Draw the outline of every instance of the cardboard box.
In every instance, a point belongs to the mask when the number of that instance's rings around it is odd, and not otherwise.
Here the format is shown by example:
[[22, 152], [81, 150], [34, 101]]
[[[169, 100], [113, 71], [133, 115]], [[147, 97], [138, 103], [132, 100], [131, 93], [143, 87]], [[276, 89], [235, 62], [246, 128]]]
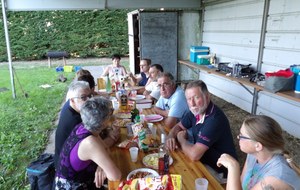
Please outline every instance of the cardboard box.
[[203, 46], [191, 46], [190, 51], [190, 61], [196, 63], [197, 61], [197, 56], [200, 55], [208, 55], [209, 53], [209, 47]]

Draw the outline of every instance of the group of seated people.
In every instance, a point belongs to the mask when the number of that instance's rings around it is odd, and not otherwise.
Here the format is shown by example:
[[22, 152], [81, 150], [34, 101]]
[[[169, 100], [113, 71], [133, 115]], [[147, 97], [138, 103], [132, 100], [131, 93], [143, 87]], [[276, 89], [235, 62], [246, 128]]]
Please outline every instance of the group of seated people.
[[[158, 64], [153, 64], [146, 58], [140, 62], [141, 71], [145, 73], [138, 76], [131, 76], [136, 84], [145, 85], [144, 95], [156, 100], [152, 110], [164, 117], [164, 126], [170, 129], [165, 145], [169, 151], [181, 151], [192, 161], [200, 161], [222, 174], [227, 180], [227, 189], [233, 190], [238, 189], [300, 189], [300, 169], [293, 161], [284, 146], [285, 145], [281, 127], [275, 120], [270, 117], [262, 115], [251, 116], [245, 119], [240, 129], [240, 133], [237, 137], [241, 151], [248, 155], [241, 173], [240, 168], [228, 119], [222, 110], [212, 102], [206, 84], [200, 80], [193, 81], [188, 84], [185, 90], [176, 85], [176, 81], [171, 73], [164, 72], [162, 66]], [[56, 169], [55, 182], [55, 189], [94, 189], [101, 188], [106, 178], [113, 181], [122, 179], [120, 170], [110, 157], [109, 148], [119, 141], [120, 129], [112, 124], [112, 105], [110, 100], [102, 96], [92, 97], [97, 94], [94, 90], [95, 84], [84, 75], [91, 75], [85, 70], [79, 72], [75, 81], [70, 84], [67, 95], [67, 100], [62, 109], [55, 137], [55, 165]], [[104, 74], [108, 74], [113, 77], [116, 66], [122, 74], [127, 74], [126, 69], [120, 66], [120, 57], [115, 56], [112, 64], [104, 70]]]

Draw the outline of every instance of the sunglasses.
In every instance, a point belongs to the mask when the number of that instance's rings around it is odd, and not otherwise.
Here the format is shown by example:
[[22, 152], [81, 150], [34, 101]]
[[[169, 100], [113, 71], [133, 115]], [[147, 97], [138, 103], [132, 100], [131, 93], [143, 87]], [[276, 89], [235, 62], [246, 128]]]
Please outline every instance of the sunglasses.
[[88, 99], [93, 97], [93, 94], [90, 94], [86, 96], [74, 97], [72, 98], [78, 98], [82, 100], [82, 101], [86, 101]]
[[254, 140], [249, 137], [244, 136], [240, 134], [238, 136], [237, 134], [237, 139], [242, 140], [240, 139], [250, 140]]

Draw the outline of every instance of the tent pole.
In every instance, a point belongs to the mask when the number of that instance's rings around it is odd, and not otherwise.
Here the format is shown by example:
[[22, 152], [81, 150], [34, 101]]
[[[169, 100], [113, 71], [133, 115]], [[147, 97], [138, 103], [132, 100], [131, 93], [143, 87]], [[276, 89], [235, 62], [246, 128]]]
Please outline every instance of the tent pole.
[[9, 36], [7, 23], [6, 10], [6, 0], [1, 0], [2, 6], [3, 21], [4, 25], [5, 35], [7, 49], [7, 53], [9, 65], [10, 75], [12, 90], [12, 95], [15, 100], [16, 97], [15, 88], [14, 77], [12, 67], [12, 61], [11, 54], [10, 41]]

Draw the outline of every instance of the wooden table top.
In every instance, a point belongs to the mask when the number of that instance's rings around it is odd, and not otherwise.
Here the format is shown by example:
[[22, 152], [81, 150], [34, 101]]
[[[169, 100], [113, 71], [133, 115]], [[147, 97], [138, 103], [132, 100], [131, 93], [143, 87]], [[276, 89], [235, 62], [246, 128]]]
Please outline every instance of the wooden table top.
[[[172, 152], [170, 154], [174, 161], [172, 165], [171, 165], [169, 169], [171, 174], [178, 174], [182, 176], [182, 190], [190, 190], [195, 188], [195, 179], [200, 177], [206, 178], [209, 182], [208, 190], [212, 190], [215, 189], [222, 190], [223, 188], [219, 183], [208, 171], [205, 167], [200, 161], [194, 162], [187, 157], [179, 150], [178, 151]], [[122, 180], [125, 180], [127, 176], [132, 170], [140, 168], [145, 168], [142, 162], [143, 157], [151, 153], [158, 152], [156, 151], [150, 151], [147, 153], [142, 152], [144, 151], [139, 151], [138, 160], [136, 163], [131, 162], [129, 151], [128, 149], [119, 148], [115, 146], [110, 149], [112, 158], [120, 169], [122, 173]], [[154, 122], [154, 126], [158, 128], [157, 131], [157, 136], [160, 140], [160, 133], [166, 133], [167, 129], [165, 129], [163, 125], [163, 121], [158, 122]], [[120, 181], [109, 181], [108, 186], [110, 190], [114, 190], [118, 188]], [[119, 142], [121, 142], [127, 138], [127, 128], [121, 128], [121, 138]], [[142, 113], [146, 115], [153, 114], [153, 109], [144, 109]]]

